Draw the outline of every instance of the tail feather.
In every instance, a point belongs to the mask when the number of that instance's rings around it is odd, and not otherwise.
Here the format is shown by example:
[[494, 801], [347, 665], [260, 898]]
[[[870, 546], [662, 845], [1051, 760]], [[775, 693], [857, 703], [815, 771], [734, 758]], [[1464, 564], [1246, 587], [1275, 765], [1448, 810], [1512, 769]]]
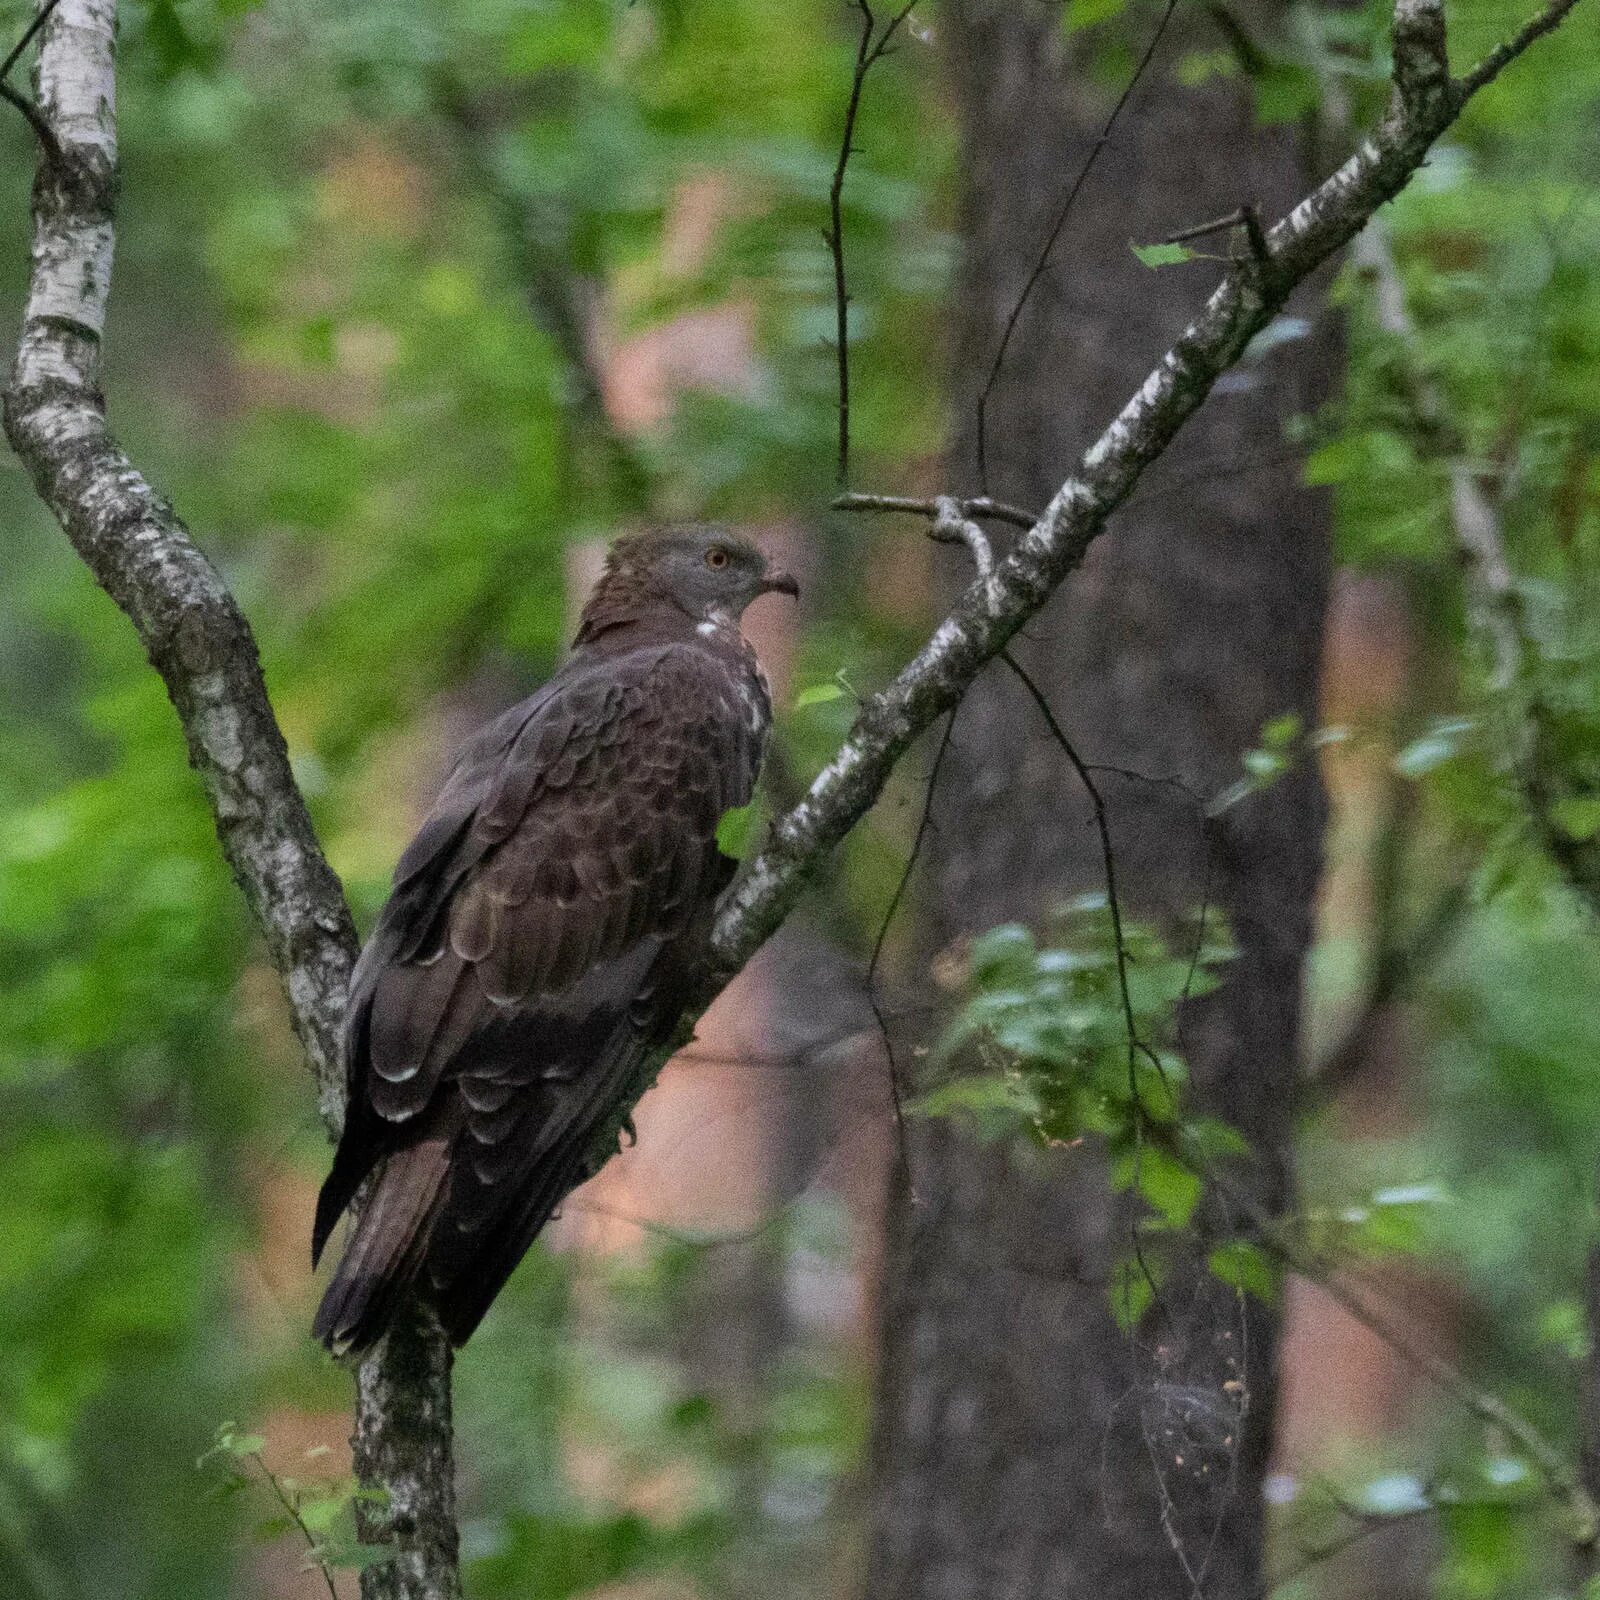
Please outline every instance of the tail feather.
[[384, 1333], [399, 1299], [416, 1277], [448, 1189], [449, 1143], [436, 1137], [394, 1153], [385, 1164], [321, 1302], [313, 1326], [314, 1335], [337, 1355], [365, 1349]]

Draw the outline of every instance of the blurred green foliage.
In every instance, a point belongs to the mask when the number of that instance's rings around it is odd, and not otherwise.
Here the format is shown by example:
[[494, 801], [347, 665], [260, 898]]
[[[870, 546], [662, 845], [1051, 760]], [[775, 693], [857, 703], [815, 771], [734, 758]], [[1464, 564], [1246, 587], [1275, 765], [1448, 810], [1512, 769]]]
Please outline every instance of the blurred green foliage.
[[[510, 699], [549, 670], [568, 626], [564, 549], [656, 509], [806, 525], [819, 559], [783, 742], [794, 773], [810, 772], [913, 636], [915, 617], [878, 615], [850, 574], [905, 533], [828, 523], [835, 419], [830, 266], [819, 236], [856, 31], [852, 12], [828, 0], [149, 0], [124, 7], [119, 91], [125, 176], [108, 384], [116, 426], [233, 583], [254, 624], [301, 779], [364, 920], [462, 715]], [[258, 1477], [225, 1496], [194, 1465], [221, 1423], [343, 1407], [346, 1380], [307, 1348], [304, 1308], [275, 1289], [267, 1179], [324, 1160], [308, 1087], [154, 675], [9, 463], [0, 480], [8, 560], [0, 608], [0, 1328], [0, 1586], [30, 1600], [249, 1592], [252, 1528], [277, 1513]], [[1600, 13], [1580, 6], [1558, 37], [1475, 104], [1386, 219], [1421, 347], [1472, 465], [1500, 506], [1537, 656], [1510, 696], [1493, 686], [1467, 620], [1450, 534], [1448, 462], [1409, 405], [1413, 382], [1354, 271], [1334, 291], [1350, 332], [1344, 397], [1305, 426], [1309, 478], [1334, 490], [1342, 558], [1398, 588], [1419, 628], [1410, 704], [1350, 742], [1390, 750], [1402, 883], [1352, 959], [1330, 946], [1314, 998], [1328, 1042], [1383, 941], [1405, 943], [1443, 886], [1467, 883], [1460, 927], [1411, 992], [1416, 1105], [1380, 1138], [1324, 1113], [1305, 1128], [1306, 1225], [1346, 1254], [1407, 1262], [1453, 1286], [1468, 1367], [1571, 1445], [1600, 1113], [1600, 946], [1531, 832], [1514, 778], [1520, 710], [1537, 695], [1576, 796], [1595, 789], [1600, 443]], [[465, 1543], [476, 1596], [550, 1600], [637, 1575], [688, 1573], [709, 1593], [808, 1594], [850, 1554], [865, 1423], [858, 1355], [836, 1336], [790, 1337], [746, 1412], [712, 1397], [673, 1336], [718, 1249], [662, 1241], [581, 1293], [571, 1261], [536, 1251], [460, 1367]], [[935, 3], [871, 79], [847, 192], [857, 477], [894, 486], [940, 445], [955, 134], [937, 71]], [[1126, 1136], [1131, 1102], [1100, 907], [1061, 941], [1002, 929], [977, 954], [980, 1028], [1014, 1054], [1078, 1072], [936, 1088], [979, 1121]], [[1564, 1593], [1558, 1537], [1513, 1460], [1441, 1407], [1389, 1453], [1347, 1461], [1349, 1502], [1385, 1513], [1438, 1512], [1433, 1591], [1451, 1600]], [[1384, 9], [1293, 5], [1284, 41], [1250, 55], [1221, 27], [1159, 68], [1188, 83], [1244, 77], [1263, 123], [1297, 128], [1335, 156], [1384, 95]], [[735, 304], [749, 322], [737, 380], [694, 383], [620, 454], [585, 404], [563, 315], [597, 312], [606, 349]], [[853, 839], [834, 892], [841, 928], [866, 949], [916, 824], [910, 785]], [[0, 123], [0, 292], [14, 322], [26, 274], [29, 134], [14, 117]], [[1107, 84], [1125, 77], [1141, 8], [1077, 0], [1062, 15]], [[1189, 963], [1137, 934], [1137, 1014], [1157, 1051]], [[1283, 1512], [1283, 1554], [1349, 1526], [1348, 1511], [1302, 1484]], [[1451, 14], [1456, 63], [1480, 56], [1526, 8], [1490, 0]], [[1186, 1221], [1194, 1186], [1151, 1156], [1122, 1174], [1172, 1227]], [[802, 1210], [765, 1238], [780, 1263], [839, 1254], [837, 1232]], [[1317, 747], [1296, 728], [1266, 729], [1235, 801]], [[599, 1488], [573, 1471], [573, 1437], [620, 1466]], [[1264, 1292], [1258, 1259], [1223, 1253], [1215, 1270]], [[1171, 1053], [1140, 1089], [1159, 1100], [1182, 1073]], [[1600, 811], [1573, 804], [1560, 825], [1592, 834]], [[4, 0], [0, 36], [20, 32], [28, 7]]]

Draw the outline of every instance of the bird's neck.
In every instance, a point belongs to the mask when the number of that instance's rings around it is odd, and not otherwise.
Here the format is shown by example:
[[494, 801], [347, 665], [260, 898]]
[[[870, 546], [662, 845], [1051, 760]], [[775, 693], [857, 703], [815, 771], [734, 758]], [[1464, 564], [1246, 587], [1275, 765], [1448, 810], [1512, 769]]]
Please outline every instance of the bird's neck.
[[692, 635], [694, 620], [635, 572], [624, 569], [608, 571], [594, 590], [582, 612], [575, 645], [584, 646], [605, 637], [608, 643], [626, 633], [629, 643], [636, 639]]
[[743, 642], [736, 617], [717, 610], [706, 616], [694, 615], [630, 571], [609, 572], [597, 587], [582, 611], [575, 646], [586, 646], [602, 640], [610, 647], [695, 638], [739, 647]]

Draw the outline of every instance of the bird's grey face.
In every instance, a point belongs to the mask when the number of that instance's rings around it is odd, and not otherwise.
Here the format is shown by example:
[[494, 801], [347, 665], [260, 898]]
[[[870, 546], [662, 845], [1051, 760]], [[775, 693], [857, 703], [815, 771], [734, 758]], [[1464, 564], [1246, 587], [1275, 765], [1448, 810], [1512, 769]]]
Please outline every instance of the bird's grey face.
[[778, 592], [798, 596], [798, 585], [791, 575], [772, 566], [756, 546], [722, 528], [708, 528], [670, 534], [652, 551], [651, 574], [656, 586], [692, 617], [713, 621], [736, 621], [748, 605], [763, 593]]

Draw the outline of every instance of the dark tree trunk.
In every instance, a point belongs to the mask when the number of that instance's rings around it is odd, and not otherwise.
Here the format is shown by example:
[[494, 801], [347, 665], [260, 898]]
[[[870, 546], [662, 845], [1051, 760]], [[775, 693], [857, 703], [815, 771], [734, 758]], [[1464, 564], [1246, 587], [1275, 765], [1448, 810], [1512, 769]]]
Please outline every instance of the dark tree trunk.
[[[1260, 1585], [1262, 1487], [1274, 1407], [1277, 1319], [1189, 1262], [1130, 1340], [1109, 1316], [1106, 1275], [1129, 1247], [1128, 1220], [1093, 1153], [975, 1146], [953, 1124], [912, 1124], [912, 1185], [891, 1195], [869, 1578], [870, 1600], [1242, 1600]], [[1333, 351], [1321, 334], [1248, 365], [1212, 402], [1017, 650], [1086, 760], [1179, 779], [1205, 796], [1230, 784], [1266, 720], [1292, 710], [1313, 726], [1328, 563], [1328, 508], [1284, 458], [1283, 419], [1314, 407]], [[1185, 50], [1227, 44], [1208, 22], [1180, 11], [1155, 65], [1090, 182], [1018, 329], [988, 411], [988, 490], [1040, 506], [1211, 289], [1212, 265], [1146, 270], [1128, 248], [1254, 200], [1270, 215], [1307, 177], [1294, 130], [1255, 128], [1248, 100], [1228, 83], [1181, 91], [1168, 68]], [[1248, 1180], [1266, 1205], [1287, 1198], [1303, 959], [1311, 933], [1324, 808], [1317, 774], [1306, 764], [1206, 828], [1179, 792], [1103, 773], [1126, 912], [1174, 927], [1206, 894], [1228, 917], [1241, 953], [1221, 991], [1187, 1007], [1182, 1034], [1201, 1100], [1247, 1134], [1259, 1156]], [[1113, 95], [1087, 56], [1106, 28], [1066, 40], [1058, 2], [963, 0], [945, 9], [946, 44], [964, 129], [966, 255], [956, 333], [955, 485], [977, 489], [974, 404], [1003, 328], [1066, 190], [1105, 118]], [[929, 855], [933, 947], [1007, 919], [1039, 917], [1058, 901], [1104, 884], [1098, 846], [1076, 778], [1014, 678], [995, 666], [962, 709], [944, 772]], [[1156, 20], [1150, 11], [1127, 23], [1129, 41]]]

